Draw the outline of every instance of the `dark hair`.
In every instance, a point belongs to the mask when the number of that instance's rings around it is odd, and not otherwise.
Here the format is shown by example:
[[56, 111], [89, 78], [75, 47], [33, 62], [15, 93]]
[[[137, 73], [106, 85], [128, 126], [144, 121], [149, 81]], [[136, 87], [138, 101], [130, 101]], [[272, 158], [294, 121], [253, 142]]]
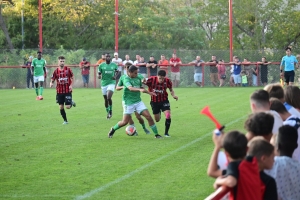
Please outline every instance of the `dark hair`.
[[266, 59], [266, 57], [265, 56], [261, 57]]
[[285, 50], [287, 51], [288, 50], [292, 51], [291, 47], [286, 47]]
[[274, 123], [274, 117], [270, 114], [263, 112], [257, 112], [259, 113], [254, 113], [249, 115], [247, 120], [246, 120], [244, 124], [244, 128], [249, 132], [250, 132], [255, 136], [264, 136], [272, 134], [272, 131]]
[[279, 128], [279, 132], [277, 138], [277, 145], [280, 152], [284, 152], [284, 153], [292, 155], [294, 151], [298, 146], [298, 142], [297, 144], [298, 138], [298, 134], [297, 129], [291, 126], [287, 125], [283, 125], [283, 126]]
[[265, 90], [269, 93], [269, 98], [273, 98], [272, 97], [279, 99], [283, 99], [284, 97], [284, 91], [281, 85], [279, 84], [271, 84], [267, 85], [264, 89]]
[[261, 107], [265, 107], [265, 106], [269, 105], [269, 96], [268, 92], [262, 89], [258, 90], [257, 90], [251, 94], [250, 99], [255, 102], [256, 105]]
[[139, 69], [135, 66], [133, 65], [132, 65], [127, 69], [130, 73], [131, 73], [137, 70]]
[[110, 53], [106, 53], [105, 56], [110, 56]]
[[162, 70], [159, 70], [157, 74], [158, 76], [162, 76], [165, 77], [166, 75], [166, 71]]
[[59, 56], [58, 58], [59, 60], [64, 59], [66, 58], [63, 56]]
[[106, 55], [104, 52], [102, 55]]
[[287, 86], [284, 90], [284, 98], [287, 103], [294, 107], [298, 109], [300, 109], [300, 89], [296, 86]]
[[124, 65], [125, 70], [126, 69], [128, 69], [131, 65], [132, 67], [132, 63], [128, 62]]
[[286, 108], [280, 100], [276, 98], [271, 98], [270, 101], [270, 110], [273, 110], [281, 114], [287, 113], [288, 112]]
[[153, 57], [153, 58], [155, 57], [151, 55], [150, 58]]
[[226, 132], [223, 142], [223, 146], [225, 150], [230, 156], [233, 159], [242, 159], [246, 156], [247, 148], [247, 139], [245, 135], [238, 131], [231, 131], [227, 133]]
[[248, 150], [247, 154], [250, 156], [256, 157], [258, 161], [262, 156], [271, 156], [274, 152], [274, 146], [267, 141], [267, 140], [260, 138], [255, 138], [251, 140], [248, 145]]
[[42, 54], [42, 52], [41, 51], [37, 51], [37, 54]]

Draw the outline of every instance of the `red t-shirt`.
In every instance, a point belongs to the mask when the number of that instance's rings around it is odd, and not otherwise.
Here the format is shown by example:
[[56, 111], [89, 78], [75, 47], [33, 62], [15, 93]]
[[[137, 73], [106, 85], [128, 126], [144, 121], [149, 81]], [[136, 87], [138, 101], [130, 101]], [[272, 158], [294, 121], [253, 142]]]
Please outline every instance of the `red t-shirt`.
[[[168, 66], [160, 66], [160, 70], [164, 70], [166, 73], [167, 76], [168, 72]], [[159, 63], [160, 64], [164, 65], [168, 65], [169, 64], [168, 60], [163, 60], [165, 61], [160, 60]]]
[[81, 74], [84, 75], [88, 75], [90, 72], [90, 62], [86, 61], [81, 61], [80, 64], [80, 66], [88, 65], [88, 67], [82, 67], [81, 70]]
[[158, 96], [151, 96], [151, 101], [154, 102], [162, 102], [169, 99], [168, 98], [167, 88], [172, 89], [172, 83], [170, 79], [169, 78], [165, 78], [163, 82], [161, 83], [158, 82], [158, 77], [156, 76], [152, 76], [148, 78], [146, 84], [148, 86], [148, 90], [151, 92], [153, 92]]
[[[171, 72], [180, 72], [180, 66], [178, 65], [175, 66], [171, 65]], [[170, 60], [170, 64], [171, 62], [176, 63], [181, 62], [181, 59], [177, 57], [175, 58], [177, 59], [171, 58]]]
[[51, 79], [52, 81], [56, 81], [57, 82], [56, 89], [57, 93], [60, 94], [65, 94], [70, 93], [73, 91], [69, 89], [69, 87], [72, 83], [73, 73], [71, 69], [65, 66], [62, 70], [59, 68], [56, 69], [53, 73]]

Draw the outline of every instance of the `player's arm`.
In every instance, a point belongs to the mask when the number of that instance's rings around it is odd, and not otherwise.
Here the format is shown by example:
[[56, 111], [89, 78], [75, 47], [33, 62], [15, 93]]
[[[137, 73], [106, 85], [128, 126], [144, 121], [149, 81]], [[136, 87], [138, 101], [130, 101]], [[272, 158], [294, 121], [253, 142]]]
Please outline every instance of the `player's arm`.
[[176, 96], [174, 91], [173, 88], [169, 88], [171, 94], [174, 99], [176, 99], [176, 102], [178, 100], [178, 96]]
[[281, 61], [280, 67], [280, 71], [282, 74], [283, 70], [283, 67], [285, 63], [284, 56]]
[[70, 72], [69, 75], [70, 73], [70, 78], [69, 89], [72, 90], [72, 86], [74, 81], [74, 76], [72, 71], [71, 70], [70, 68]]
[[50, 84], [50, 89], [52, 87], [56, 79], [56, 71], [55, 69], [51, 77]]
[[123, 89], [124, 87], [122, 78], [120, 78], [117, 84], [116, 89], [117, 90], [119, 91]]
[[116, 80], [116, 78], [119, 72], [117, 68], [116, 68], [114, 72], [114, 75], [113, 80]]

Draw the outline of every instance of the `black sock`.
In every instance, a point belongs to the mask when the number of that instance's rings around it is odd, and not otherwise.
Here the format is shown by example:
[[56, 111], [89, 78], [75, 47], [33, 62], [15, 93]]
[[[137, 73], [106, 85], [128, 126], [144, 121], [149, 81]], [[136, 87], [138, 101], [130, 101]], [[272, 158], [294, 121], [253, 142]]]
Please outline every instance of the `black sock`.
[[64, 109], [60, 110], [60, 112], [65, 122], [66, 121], [67, 121], [66, 113]]
[[169, 134], [168, 133], [171, 123], [171, 119], [166, 119], [165, 122], [165, 134]]

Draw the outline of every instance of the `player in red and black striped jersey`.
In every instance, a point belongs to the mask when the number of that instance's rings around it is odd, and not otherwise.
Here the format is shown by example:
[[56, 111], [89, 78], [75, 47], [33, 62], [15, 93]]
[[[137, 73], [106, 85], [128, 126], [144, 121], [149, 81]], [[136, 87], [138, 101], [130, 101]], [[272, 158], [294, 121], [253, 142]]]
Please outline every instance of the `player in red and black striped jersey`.
[[165, 123], [165, 135], [166, 137], [170, 137], [168, 132], [171, 124], [171, 120], [170, 103], [169, 103], [167, 90], [168, 88], [171, 93], [172, 97], [178, 101], [178, 97], [176, 96], [174, 91], [172, 87], [172, 83], [170, 79], [166, 77], [166, 72], [163, 70], [159, 70], [157, 76], [153, 76], [149, 77], [145, 83], [148, 87], [149, 92], [153, 92], [157, 95], [155, 96], [151, 96], [151, 101], [150, 103], [156, 122], [159, 122], [161, 117], [161, 112], [163, 112], [164, 113], [166, 118]]
[[50, 87], [52, 87], [54, 82], [56, 81], [57, 82], [56, 89], [57, 93], [56, 98], [56, 102], [59, 104], [60, 112], [64, 120], [63, 124], [68, 124], [66, 113], [64, 109], [64, 104], [67, 109], [69, 109], [73, 106], [75, 107], [76, 105], [74, 101], [72, 101], [72, 89], [73, 77], [73, 73], [71, 69], [65, 66], [65, 57], [59, 55], [58, 59], [58, 63], [59, 67], [54, 71], [51, 78]]

